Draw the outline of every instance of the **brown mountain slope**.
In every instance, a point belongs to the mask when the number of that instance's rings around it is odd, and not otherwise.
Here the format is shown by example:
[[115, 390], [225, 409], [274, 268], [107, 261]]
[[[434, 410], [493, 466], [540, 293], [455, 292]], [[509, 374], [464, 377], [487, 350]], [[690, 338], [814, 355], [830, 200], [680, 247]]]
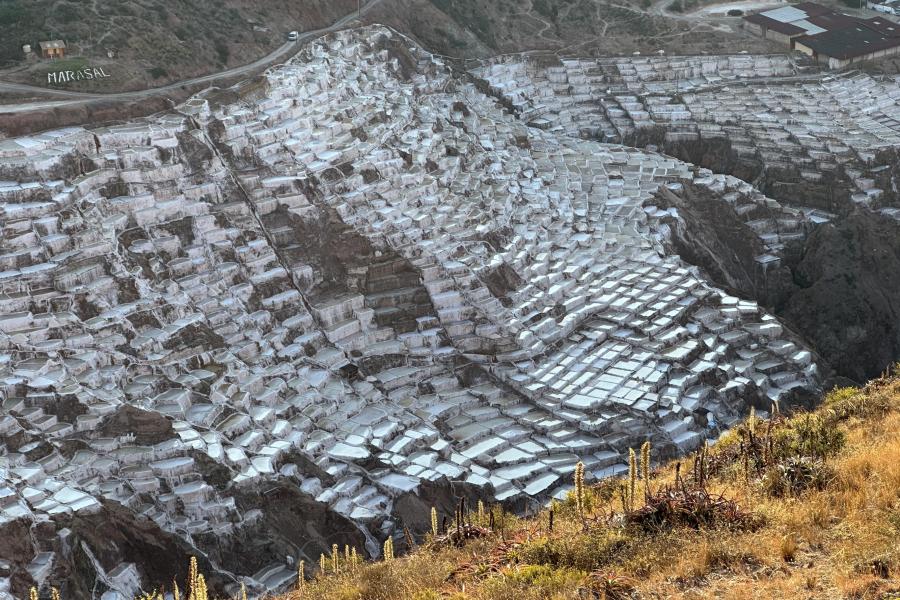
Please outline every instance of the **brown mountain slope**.
[[[270, 0], [125, 0], [0, 0], [0, 68], [8, 68], [0, 76], [5, 79], [32, 84], [45, 84], [47, 71], [86, 65], [102, 67], [111, 77], [100, 82], [85, 82], [79, 87], [69, 85], [66, 89], [83, 89], [93, 91], [117, 91], [155, 86], [252, 62], [283, 44], [287, 31], [321, 29], [357, 8], [356, 0], [301, 0], [289, 2]], [[62, 61], [25, 61], [21, 45], [30, 44], [36, 48], [39, 41], [59, 38], [67, 42], [70, 59]]]
[[[291, 3], [273, 0], [169, 0], [0, 0], [0, 79], [34, 85], [47, 85], [49, 72], [99, 67], [111, 76], [99, 80], [70, 82], [56, 86], [69, 90], [111, 92], [156, 87], [255, 61], [284, 43], [287, 31], [321, 29], [358, 8], [356, 0], [299, 0]], [[445, 55], [469, 58], [530, 50], [547, 50], [576, 55], [666, 51], [678, 53], [783, 51], [781, 47], [742, 32], [734, 19], [692, 19], [658, 15], [650, 0], [384, 0], [365, 16], [366, 22], [387, 24], [418, 39], [428, 48]], [[21, 46], [58, 38], [68, 43], [68, 58], [60, 61], [25, 59]]]
[[657, 8], [667, 1], [644, 0], [391, 0], [375, 8], [369, 15], [369, 20], [390, 25], [397, 29], [414, 35], [425, 47], [446, 55], [467, 58], [534, 50], [556, 51], [568, 55], [590, 55], [629, 54], [636, 51], [650, 53], [662, 50], [678, 54], [723, 53], [745, 50], [752, 52], [783, 51], [782, 47], [749, 35], [735, 26], [740, 20], [683, 18], [661, 15]]

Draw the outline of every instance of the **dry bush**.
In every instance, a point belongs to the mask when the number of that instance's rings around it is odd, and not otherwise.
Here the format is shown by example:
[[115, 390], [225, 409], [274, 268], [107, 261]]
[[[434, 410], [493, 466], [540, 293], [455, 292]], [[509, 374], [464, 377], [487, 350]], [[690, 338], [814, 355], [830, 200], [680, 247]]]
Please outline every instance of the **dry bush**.
[[741, 509], [735, 501], [727, 498], [723, 495], [711, 493], [701, 486], [690, 490], [682, 486], [667, 486], [650, 495], [644, 506], [628, 514], [626, 520], [646, 531], [656, 531], [672, 527], [708, 528], [749, 529], [759, 526], [759, 518]]

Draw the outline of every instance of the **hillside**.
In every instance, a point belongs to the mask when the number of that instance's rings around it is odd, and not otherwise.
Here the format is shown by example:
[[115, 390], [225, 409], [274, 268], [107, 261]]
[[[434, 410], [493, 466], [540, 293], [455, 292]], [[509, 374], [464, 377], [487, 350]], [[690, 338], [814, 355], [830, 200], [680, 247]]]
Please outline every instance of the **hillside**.
[[768, 41], [749, 35], [738, 27], [739, 18], [683, 18], [662, 10], [669, 0], [595, 1], [591, 0], [392, 0], [377, 7], [370, 13], [369, 20], [390, 25], [397, 29], [414, 35], [423, 45], [436, 52], [457, 57], [470, 58], [532, 50], [556, 51], [566, 55], [620, 55], [634, 52], [653, 53], [660, 51], [682, 54], [723, 53], [745, 50], [751, 52], [782, 52], [782, 48]]
[[[100, 67], [110, 76], [99, 80], [68, 82], [60, 87], [75, 91], [106, 92], [155, 87], [249, 63], [281, 46], [289, 30], [307, 31], [324, 27], [357, 9], [355, 0], [307, 0], [292, 2], [235, 0], [207, 3], [197, 0], [132, 0], [126, 3], [109, 0], [0, 0], [0, 79], [35, 85], [46, 85], [48, 72]], [[524, 3], [507, 1], [390, 0], [374, 7], [364, 19], [370, 23], [385, 23], [409, 34], [438, 53], [469, 58], [530, 50], [554, 50], [570, 54], [650, 52], [661, 50], [679, 53], [754, 51], [782, 51], [778, 46], [733, 29], [738, 20], [689, 20], [653, 13], [650, 0], [635, 3], [593, 2], [586, 0], [536, 0]], [[27, 43], [36, 49], [40, 40], [61, 39], [67, 42], [69, 58], [59, 61], [25, 59], [21, 47]]]
[[[328, 576], [318, 574], [298, 591], [283, 596], [281, 600], [437, 598], [475, 599], [662, 598], [835, 598], [895, 598], [899, 592], [900, 478], [900, 376], [877, 379], [861, 389], [843, 388], [831, 392], [815, 412], [768, 418], [753, 415], [706, 451], [653, 469], [646, 480], [639, 451], [633, 463], [635, 479], [611, 480], [584, 487], [581, 503], [575, 490], [563, 501], [531, 518], [514, 518], [495, 507], [466, 510], [461, 530], [452, 519], [449, 528], [428, 536], [409, 556], [361, 565], [340, 556], [324, 558]], [[399, 549], [406, 542], [396, 538], [393, 546]]]
[[[107, 91], [151, 87], [251, 62], [283, 44], [287, 31], [321, 29], [357, 8], [355, 0], [304, 0], [297, 2], [230, 0], [207, 2], [200, 0], [134, 0], [123, 2], [112, 0], [93, 0], [89, 2], [46, 0], [0, 0], [0, 68], [8, 69], [1, 78], [32, 84], [46, 83], [46, 71], [87, 65], [103, 67], [111, 77], [101, 82], [80, 82], [78, 89]], [[29, 43], [36, 48], [39, 41], [48, 39], [61, 39], [67, 41], [70, 61], [23, 61], [22, 46]]]

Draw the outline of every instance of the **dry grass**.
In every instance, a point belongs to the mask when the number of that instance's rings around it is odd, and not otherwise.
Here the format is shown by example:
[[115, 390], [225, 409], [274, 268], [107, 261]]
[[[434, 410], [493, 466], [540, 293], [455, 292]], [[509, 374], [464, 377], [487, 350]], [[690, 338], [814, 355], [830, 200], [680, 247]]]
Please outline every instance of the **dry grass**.
[[[860, 390], [841, 389], [829, 394], [821, 408], [809, 414], [743, 424], [706, 451], [646, 475], [641, 468], [638, 499], [630, 498], [636, 477], [590, 487], [553, 506], [553, 527], [548, 510], [527, 520], [504, 515], [501, 534], [498, 510], [495, 532], [484, 528], [482, 509], [456, 522], [463, 528], [470, 519], [479, 535], [429, 534], [422, 546], [408, 556], [362, 564], [344, 561], [338, 573], [318, 574], [278, 600], [556, 600], [589, 598], [790, 599], [900, 599], [900, 378], [883, 377]], [[770, 484], [774, 473], [784, 478], [778, 486]], [[647, 464], [645, 448], [640, 463]]]

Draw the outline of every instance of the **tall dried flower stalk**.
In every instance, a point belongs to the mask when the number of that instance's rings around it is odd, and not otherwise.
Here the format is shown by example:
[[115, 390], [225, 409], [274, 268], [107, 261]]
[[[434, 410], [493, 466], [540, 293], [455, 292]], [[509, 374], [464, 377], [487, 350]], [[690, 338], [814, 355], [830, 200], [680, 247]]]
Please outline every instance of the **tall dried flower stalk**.
[[645, 496], [649, 498], [650, 492], [651, 458], [651, 445], [649, 441], [645, 441], [641, 448], [641, 467], [642, 471], [641, 473], [645, 489]]
[[580, 460], [576, 465], [574, 478], [576, 502], [576, 506], [579, 516], [583, 518], [585, 505], [584, 490], [584, 465]]
[[629, 472], [628, 495], [629, 511], [634, 511], [637, 474], [637, 463], [636, 454], [633, 448], [629, 448]]
[[205, 580], [205, 578], [202, 574], [198, 574], [196, 581], [196, 587], [195, 600], [208, 600], [208, 592]]

